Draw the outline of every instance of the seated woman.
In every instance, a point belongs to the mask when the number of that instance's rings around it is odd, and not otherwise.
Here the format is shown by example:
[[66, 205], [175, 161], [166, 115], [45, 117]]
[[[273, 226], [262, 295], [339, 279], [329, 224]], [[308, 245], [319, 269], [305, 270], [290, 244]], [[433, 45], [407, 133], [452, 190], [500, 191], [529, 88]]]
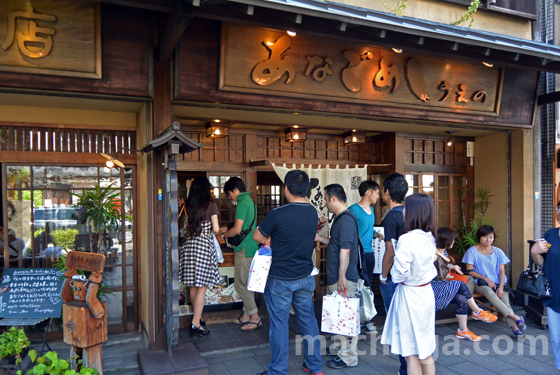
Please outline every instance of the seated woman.
[[456, 337], [473, 341], [480, 341], [481, 337], [469, 330], [467, 326], [467, 320], [468, 308], [470, 307], [472, 311], [472, 316], [475, 320], [479, 320], [489, 323], [495, 322], [497, 317], [486, 311], [481, 309], [475, 302], [469, 290], [464, 282], [456, 280], [447, 280], [450, 276], [448, 272], [452, 270], [459, 274], [463, 274], [459, 266], [454, 265], [453, 259], [449, 256], [447, 251], [453, 247], [457, 232], [449, 227], [440, 227], [437, 231], [437, 238], [436, 242], [437, 252], [437, 256], [440, 260], [436, 259], [435, 263], [438, 274], [431, 283], [434, 294], [435, 300], [436, 311], [444, 309], [453, 301], [456, 305], [456, 315], [459, 324], [459, 328], [456, 333]]
[[505, 273], [505, 264], [509, 263], [510, 261], [501, 249], [493, 246], [495, 235], [495, 231], [493, 227], [488, 225], [482, 225], [476, 233], [479, 244], [472, 247], [467, 251], [462, 261], [466, 264], [467, 269], [467, 273], [474, 277], [476, 282], [475, 291], [484, 295], [495, 308], [506, 317], [506, 320], [512, 330], [512, 336], [524, 338], [526, 335], [522, 332], [527, 328], [523, 318], [513, 313], [509, 300], [508, 292], [504, 292], [504, 287], [507, 281]]

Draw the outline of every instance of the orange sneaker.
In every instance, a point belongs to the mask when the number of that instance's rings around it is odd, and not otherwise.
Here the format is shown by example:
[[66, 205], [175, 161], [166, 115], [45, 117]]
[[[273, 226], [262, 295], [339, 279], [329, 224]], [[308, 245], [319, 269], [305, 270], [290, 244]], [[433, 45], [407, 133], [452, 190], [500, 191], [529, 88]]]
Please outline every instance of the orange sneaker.
[[467, 330], [463, 332], [462, 332], [458, 329], [456, 333], [456, 337], [462, 339], [464, 339], [472, 341], [481, 341], [481, 337], [475, 334], [467, 328]]
[[472, 313], [472, 317], [476, 320], [482, 321], [488, 323], [492, 323], [496, 321], [498, 319], [496, 315], [494, 315], [487, 311], [481, 309], [481, 310], [478, 315], [473, 312]]

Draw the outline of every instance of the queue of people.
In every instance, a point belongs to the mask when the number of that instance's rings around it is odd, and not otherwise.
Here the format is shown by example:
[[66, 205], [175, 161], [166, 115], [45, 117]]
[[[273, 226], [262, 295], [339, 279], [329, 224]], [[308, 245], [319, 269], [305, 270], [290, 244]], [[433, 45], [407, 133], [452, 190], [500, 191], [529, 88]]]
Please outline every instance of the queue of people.
[[[329, 238], [317, 234], [318, 213], [306, 198], [310, 178], [304, 171], [292, 170], [285, 176], [284, 194], [288, 203], [269, 212], [261, 223], [256, 223], [256, 207], [246, 191], [242, 180], [234, 176], [225, 184], [224, 190], [237, 204], [234, 225], [230, 228], [219, 226], [217, 207], [210, 199], [210, 184], [206, 178], [198, 177], [193, 181], [186, 203], [189, 230], [181, 250], [181, 282], [189, 287], [194, 311], [190, 334], [208, 335], [209, 331], [201, 317], [206, 289], [220, 282], [212, 233], [228, 238], [244, 234], [244, 238], [235, 249], [235, 287], [243, 302], [243, 312], [235, 321], [244, 332], [262, 327], [253, 293], [247, 290], [247, 280], [251, 261], [260, 244], [271, 244], [272, 260], [264, 295], [270, 318], [270, 343], [272, 359], [263, 375], [288, 374], [289, 315], [292, 307], [303, 336], [318, 339], [302, 341], [305, 358], [301, 368], [309, 374], [322, 374], [323, 362], [313, 300], [316, 278], [312, 276], [314, 243], [318, 241], [326, 246], [327, 294], [337, 293], [351, 297], [355, 296], [360, 276], [358, 270], [359, 242], [363, 243], [369, 282], [375, 265], [371, 243], [374, 238], [385, 241], [386, 248], [380, 276], [380, 288], [387, 316], [380, 343], [390, 345], [392, 354], [398, 354], [401, 362], [398, 375], [435, 374], [435, 366], [432, 356], [436, 348], [435, 333], [435, 313], [454, 302], [459, 326], [455, 336], [476, 342], [482, 339], [467, 328], [468, 308], [474, 319], [489, 323], [495, 322], [498, 318], [477, 306], [465, 282], [448, 279], [450, 270], [462, 275], [461, 270], [449, 256], [447, 250], [452, 249], [457, 232], [444, 226], [436, 231], [436, 217], [432, 197], [418, 193], [405, 197], [409, 187], [404, 177], [396, 172], [383, 181], [383, 190], [373, 181], [363, 181], [358, 190], [362, 200], [348, 208], [346, 192], [340, 184], [331, 184], [324, 188], [327, 209], [333, 214]], [[484, 295], [506, 318], [515, 337], [523, 337], [526, 326], [523, 318], [513, 313], [505, 287], [507, 280], [504, 267], [509, 261], [501, 249], [493, 246], [496, 231], [490, 226], [481, 226], [477, 233], [479, 244], [469, 249], [462, 260], [466, 265], [466, 273], [475, 280], [475, 291]], [[358, 366], [358, 337], [339, 337], [326, 350], [327, 366], [334, 369]], [[530, 251], [535, 261], [552, 271], [560, 258], [560, 233], [555, 228], [545, 235], [546, 241], [537, 242]], [[556, 296], [548, 309], [556, 367], [560, 369], [560, 296]], [[374, 231], [375, 216], [372, 207], [381, 195], [389, 210], [383, 219], [384, 235]], [[366, 321], [361, 328], [367, 333], [377, 332], [372, 322]], [[552, 291], [560, 282], [560, 277], [551, 277]]]

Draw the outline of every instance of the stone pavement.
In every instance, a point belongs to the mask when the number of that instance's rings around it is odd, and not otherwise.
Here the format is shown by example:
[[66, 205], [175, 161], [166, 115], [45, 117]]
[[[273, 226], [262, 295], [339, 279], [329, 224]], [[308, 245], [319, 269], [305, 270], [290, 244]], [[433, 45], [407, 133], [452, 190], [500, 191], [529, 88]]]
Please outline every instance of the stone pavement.
[[[560, 373], [555, 367], [550, 342], [550, 334], [529, 319], [527, 333], [529, 337], [521, 342], [509, 337], [510, 330], [504, 322], [500, 321], [490, 324], [477, 321], [469, 321], [469, 328], [478, 335], [484, 335], [482, 342], [476, 343], [455, 338], [456, 324], [438, 325], [435, 330], [438, 337], [438, 349], [434, 356], [437, 374], [462, 374], [471, 375], [504, 374], [511, 375], [534, 374], [544, 375]], [[262, 347], [231, 352], [221, 351], [202, 354], [209, 366], [210, 375], [253, 375], [266, 370], [271, 357], [269, 347]], [[358, 366], [341, 370], [334, 370], [327, 367], [325, 362], [331, 357], [323, 356], [324, 363], [323, 374], [397, 374], [399, 364], [397, 356], [390, 354], [384, 354], [384, 346], [379, 343], [380, 335], [367, 336], [359, 342], [358, 348], [361, 352]], [[296, 354], [297, 341], [290, 344], [290, 355], [289, 374], [306, 374], [301, 368], [303, 361], [303, 354]], [[385, 352], [389, 352], [387, 346]]]

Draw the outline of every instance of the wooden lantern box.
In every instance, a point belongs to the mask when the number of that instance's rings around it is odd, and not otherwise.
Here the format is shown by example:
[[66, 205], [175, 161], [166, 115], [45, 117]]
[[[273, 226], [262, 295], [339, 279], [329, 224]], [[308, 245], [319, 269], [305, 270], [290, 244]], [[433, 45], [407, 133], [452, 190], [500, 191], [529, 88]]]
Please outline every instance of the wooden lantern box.
[[82, 302], [72, 301], [63, 305], [63, 315], [65, 318], [65, 323], [63, 339], [65, 343], [80, 348], [87, 348], [104, 342], [108, 340], [107, 333], [107, 307], [105, 302], [101, 303], [105, 312], [103, 318], [99, 319], [94, 318], [89, 310], [88, 306]]

